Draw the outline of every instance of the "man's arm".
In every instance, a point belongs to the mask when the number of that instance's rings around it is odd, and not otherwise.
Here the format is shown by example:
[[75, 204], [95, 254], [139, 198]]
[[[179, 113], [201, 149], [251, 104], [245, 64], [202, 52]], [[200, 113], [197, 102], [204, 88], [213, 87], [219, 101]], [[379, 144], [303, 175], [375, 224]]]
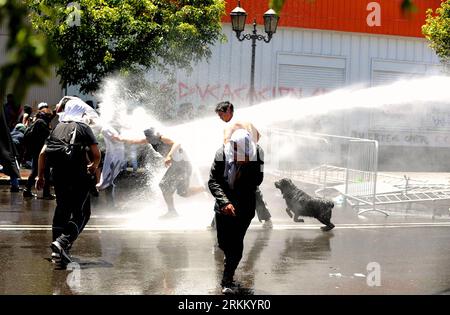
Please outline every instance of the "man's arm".
[[171, 149], [170, 150], [165, 158], [165, 165], [168, 166], [171, 164], [173, 157], [174, 152], [180, 148], [181, 144], [177, 142], [176, 142], [169, 138], [165, 136], [161, 136], [161, 141], [166, 144], [171, 145]]
[[91, 158], [91, 162], [88, 164], [87, 169], [90, 174], [95, 174], [95, 172], [97, 169], [100, 163], [101, 157], [101, 153], [99, 149], [97, 144], [93, 144], [91, 145], [90, 146]]
[[130, 144], [146, 144], [148, 143], [146, 138], [142, 138], [136, 139], [137, 138], [132, 139], [123, 137], [119, 135], [118, 136], [114, 135], [111, 138], [114, 140], [121, 142], [122, 142]]
[[252, 123], [248, 124], [250, 125], [251, 133], [253, 136], [256, 143], [260, 141], [259, 140], [261, 136], [259, 132], [256, 128]]

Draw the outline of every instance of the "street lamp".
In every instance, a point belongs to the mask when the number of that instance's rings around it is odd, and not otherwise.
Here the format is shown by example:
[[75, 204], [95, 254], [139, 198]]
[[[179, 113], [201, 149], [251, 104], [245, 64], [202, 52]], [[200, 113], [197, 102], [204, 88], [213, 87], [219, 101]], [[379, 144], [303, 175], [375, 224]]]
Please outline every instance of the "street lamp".
[[238, 1], [238, 6], [230, 13], [231, 17], [232, 28], [235, 33], [239, 41], [248, 40], [252, 40], [252, 59], [251, 64], [250, 99], [250, 103], [253, 104], [255, 92], [254, 85], [255, 63], [255, 56], [256, 42], [257, 40], [261, 41], [262, 40], [267, 43], [271, 40], [274, 33], [276, 33], [279, 17], [273, 9], [269, 9], [264, 15], [263, 14], [265, 31], [267, 34], [267, 38], [263, 35], [257, 34], [256, 25], [256, 18], [254, 19], [253, 24], [253, 32], [246, 34], [241, 34], [244, 30], [245, 26], [245, 22], [247, 15], [246, 11], [240, 6], [240, 1]]

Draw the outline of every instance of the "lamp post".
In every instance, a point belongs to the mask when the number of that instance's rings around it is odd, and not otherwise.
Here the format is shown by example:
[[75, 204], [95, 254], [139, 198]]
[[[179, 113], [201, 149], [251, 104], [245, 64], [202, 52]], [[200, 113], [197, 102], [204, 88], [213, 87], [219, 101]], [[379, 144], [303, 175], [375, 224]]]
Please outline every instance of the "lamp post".
[[267, 33], [267, 37], [261, 34], [257, 34], [256, 23], [256, 18], [254, 19], [253, 24], [253, 29], [252, 33], [244, 34], [240, 34], [244, 31], [247, 14], [245, 10], [240, 6], [240, 1], [238, 1], [238, 5], [230, 14], [231, 16], [232, 28], [235, 33], [239, 41], [248, 40], [252, 41], [251, 71], [250, 86], [250, 103], [253, 104], [254, 100], [255, 90], [254, 86], [255, 64], [255, 59], [256, 41], [263, 41], [269, 43], [272, 38], [273, 34], [276, 33], [279, 17], [273, 9], [269, 9], [263, 16], [264, 20], [265, 32]]

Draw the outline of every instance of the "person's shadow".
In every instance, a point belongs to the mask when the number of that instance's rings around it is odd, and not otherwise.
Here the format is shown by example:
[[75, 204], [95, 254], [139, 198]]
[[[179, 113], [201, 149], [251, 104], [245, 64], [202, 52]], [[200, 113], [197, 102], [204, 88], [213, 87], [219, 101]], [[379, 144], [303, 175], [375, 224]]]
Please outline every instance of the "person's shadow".
[[257, 235], [252, 246], [248, 252], [246, 256], [244, 256], [245, 259], [240, 269], [240, 281], [242, 286], [237, 289], [237, 294], [244, 295], [255, 295], [255, 267], [256, 263], [260, 260], [261, 254], [267, 246], [273, 233], [273, 229], [263, 229], [256, 231]]
[[185, 278], [184, 271], [189, 268], [189, 253], [186, 246], [185, 241], [178, 238], [170, 234], [162, 234], [157, 245], [157, 248], [160, 254], [161, 261], [163, 265], [159, 270], [154, 270], [152, 274], [156, 275], [148, 283], [148, 287], [144, 292], [147, 294], [153, 294], [157, 293], [166, 295], [175, 293], [179, 282]]

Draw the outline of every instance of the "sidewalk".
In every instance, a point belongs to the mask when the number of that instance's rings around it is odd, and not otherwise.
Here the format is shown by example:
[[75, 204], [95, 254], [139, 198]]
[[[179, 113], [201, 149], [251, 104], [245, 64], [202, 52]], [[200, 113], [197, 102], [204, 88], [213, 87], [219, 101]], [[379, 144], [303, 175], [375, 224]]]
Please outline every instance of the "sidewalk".
[[[31, 169], [25, 169], [21, 168], [20, 171], [20, 173], [21, 177], [19, 181], [20, 185], [24, 185], [28, 177], [31, 172]], [[0, 185], [9, 185], [10, 183], [9, 178], [10, 180], [9, 176], [5, 175], [4, 173], [0, 173]]]

